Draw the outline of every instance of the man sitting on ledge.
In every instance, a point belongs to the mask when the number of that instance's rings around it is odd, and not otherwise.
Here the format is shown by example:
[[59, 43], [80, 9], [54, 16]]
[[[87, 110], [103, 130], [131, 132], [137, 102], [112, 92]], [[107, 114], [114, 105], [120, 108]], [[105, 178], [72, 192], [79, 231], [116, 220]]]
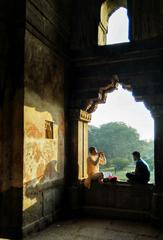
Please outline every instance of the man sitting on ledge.
[[87, 159], [87, 169], [88, 177], [84, 182], [84, 186], [88, 188], [88, 190], [91, 186], [91, 181], [94, 180], [98, 180], [99, 183], [101, 183], [101, 181], [103, 178], [103, 173], [99, 171], [99, 166], [100, 164], [103, 165], [106, 163], [106, 159], [104, 153], [102, 152], [97, 152], [97, 149], [94, 147], [90, 147], [89, 150], [89, 155]]
[[141, 158], [141, 157], [139, 152], [136, 151], [132, 153], [134, 161], [136, 161], [136, 165], [135, 172], [127, 173], [126, 172], [126, 177], [129, 179], [128, 182], [135, 183], [144, 184], [148, 183], [148, 182], [150, 179], [150, 172], [148, 164], [142, 159]]

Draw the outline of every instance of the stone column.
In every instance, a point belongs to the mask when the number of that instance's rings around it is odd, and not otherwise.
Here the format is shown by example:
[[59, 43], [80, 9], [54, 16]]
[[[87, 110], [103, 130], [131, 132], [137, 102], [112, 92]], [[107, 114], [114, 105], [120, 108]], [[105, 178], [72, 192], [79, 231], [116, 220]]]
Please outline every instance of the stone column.
[[163, 107], [162, 105], [160, 106], [155, 106], [154, 111], [155, 129], [154, 153], [155, 175], [155, 184], [152, 201], [152, 216], [151, 216], [153, 220], [158, 221], [158, 222], [163, 221]]
[[26, 7], [26, 0], [19, 1], [1, 0], [0, 3], [0, 239], [22, 239], [22, 211], [23, 179], [23, 139], [24, 129], [23, 125], [24, 99], [24, 47], [25, 29]]
[[69, 135], [70, 143], [69, 142], [70, 150], [70, 157], [69, 161], [70, 165], [68, 168], [69, 172], [71, 172], [71, 185], [75, 185], [78, 181], [78, 179], [82, 179], [87, 177], [87, 166], [86, 161], [88, 153], [88, 123], [91, 119], [91, 114], [90, 114], [85, 111], [76, 109], [71, 111], [70, 124], [70, 137]]
[[80, 190], [82, 186], [79, 181], [86, 177], [87, 177], [87, 166], [86, 161], [88, 153], [88, 123], [91, 119], [91, 114], [90, 114], [85, 111], [78, 109], [73, 109], [70, 113], [68, 146], [69, 148], [68, 154], [69, 152], [68, 161], [66, 167], [65, 166], [66, 172], [66, 177], [67, 189], [66, 193], [67, 203], [67, 210], [69, 215], [75, 215], [80, 213], [81, 199], [82, 198]]

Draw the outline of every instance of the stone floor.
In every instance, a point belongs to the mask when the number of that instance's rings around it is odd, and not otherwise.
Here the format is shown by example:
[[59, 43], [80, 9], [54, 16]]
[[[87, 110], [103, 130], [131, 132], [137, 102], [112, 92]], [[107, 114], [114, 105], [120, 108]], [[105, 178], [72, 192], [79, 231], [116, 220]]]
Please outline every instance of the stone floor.
[[135, 222], [119, 220], [97, 219], [85, 218], [84, 219], [80, 219], [65, 221], [58, 222], [50, 226], [41, 232], [33, 234], [28, 237], [24, 238], [24, 240], [81, 240], [163, 240], [163, 232], [160, 230], [154, 227], [150, 224], [138, 222]]

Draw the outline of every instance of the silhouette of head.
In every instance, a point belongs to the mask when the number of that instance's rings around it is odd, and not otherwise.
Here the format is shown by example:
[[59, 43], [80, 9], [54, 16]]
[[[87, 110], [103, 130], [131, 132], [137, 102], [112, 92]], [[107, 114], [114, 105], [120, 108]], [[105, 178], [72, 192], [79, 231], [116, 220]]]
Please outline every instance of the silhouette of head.
[[96, 155], [98, 152], [96, 148], [97, 147], [93, 147], [93, 146], [89, 148], [89, 153], [93, 155]]
[[133, 155], [133, 159], [136, 161], [136, 160], [140, 159], [140, 153], [137, 151], [135, 151], [131, 154]]

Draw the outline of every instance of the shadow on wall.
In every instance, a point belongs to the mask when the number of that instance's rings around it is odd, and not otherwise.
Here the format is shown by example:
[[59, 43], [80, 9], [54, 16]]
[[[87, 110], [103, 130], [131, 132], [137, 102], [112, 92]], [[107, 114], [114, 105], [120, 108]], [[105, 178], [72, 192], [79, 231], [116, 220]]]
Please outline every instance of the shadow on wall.
[[57, 160], [52, 160], [52, 161], [48, 163], [46, 167], [43, 175], [39, 177], [39, 181], [38, 183], [38, 178], [36, 178], [32, 180], [25, 183], [26, 186], [25, 187], [26, 191], [25, 192], [26, 197], [31, 198], [33, 198], [31, 194], [32, 193], [36, 190], [39, 189], [39, 186], [46, 183], [48, 181], [50, 181], [54, 179], [58, 179], [59, 175], [57, 171], [56, 172]]
[[23, 221], [24, 231], [25, 235], [27, 230], [26, 227], [29, 224], [34, 223], [34, 225], [35, 231], [40, 229], [40, 221], [45, 221], [45, 224], [49, 224], [48, 223], [53, 221], [56, 217], [57, 212], [61, 209], [62, 205], [63, 187], [63, 180], [57, 179], [59, 178], [59, 174], [56, 170], [57, 160], [52, 160], [52, 161], [48, 163], [45, 170], [43, 175], [40, 178], [38, 182], [38, 178], [36, 178], [26, 183], [25, 182], [24, 204]]

